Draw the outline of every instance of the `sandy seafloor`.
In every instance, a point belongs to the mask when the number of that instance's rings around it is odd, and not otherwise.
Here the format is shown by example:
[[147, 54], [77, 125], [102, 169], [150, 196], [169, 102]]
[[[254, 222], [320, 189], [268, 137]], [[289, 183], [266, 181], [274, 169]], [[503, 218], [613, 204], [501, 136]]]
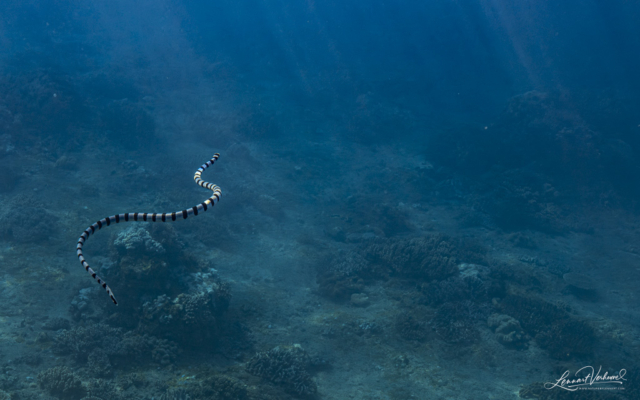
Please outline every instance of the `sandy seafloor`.
[[[69, 312], [70, 302], [83, 288], [94, 288], [91, 302], [101, 302], [90, 322], [109, 321], [116, 310], [75, 259], [75, 246], [79, 233], [98, 218], [122, 212], [168, 212], [195, 205], [207, 197], [207, 191], [193, 184], [193, 171], [216, 151], [222, 154], [215, 166], [203, 174], [204, 179], [222, 186], [223, 197], [212, 212], [173, 225], [187, 251], [230, 285], [232, 299], [227, 313], [250, 331], [251, 344], [246, 347], [182, 353], [169, 365], [150, 364], [114, 367], [114, 375], [103, 379], [114, 384], [121, 398], [159, 399], [169, 388], [184, 387], [210, 373], [220, 373], [240, 379], [250, 398], [299, 398], [296, 394], [246, 372], [243, 365], [257, 352], [297, 344], [326, 363], [311, 373], [320, 399], [517, 399], [523, 386], [553, 380], [561, 371], [591, 365], [633, 371], [640, 352], [638, 283], [640, 279], [640, 218], [620, 207], [576, 207], [566, 218], [586, 228], [550, 234], [531, 230], [522, 233], [537, 244], [533, 250], [514, 245], [512, 234], [489, 224], [465, 224], [461, 214], [472, 212], [474, 195], [471, 183], [453, 175], [424, 179], [435, 166], [421, 152], [391, 141], [368, 145], [337, 138], [344, 125], [291, 119], [279, 137], [233, 136], [240, 118], [216, 93], [161, 93], [141, 100], [157, 122], [157, 133], [168, 138], [168, 145], [143, 156], [109, 142], [70, 146], [48, 153], [46, 148], [17, 148], [8, 155], [20, 163], [22, 178], [13, 190], [0, 196], [4, 212], [19, 213], [23, 204], [38, 205], [58, 218], [44, 239], [36, 243], [0, 242], [0, 302], [0, 389], [18, 399], [52, 397], [37, 384], [37, 373], [55, 366], [68, 365], [85, 385], [93, 378], [82, 363], [54, 351], [52, 341], [40, 338], [47, 319], [65, 317], [74, 328], [89, 321], [74, 320]], [[485, 321], [475, 321], [481, 338], [471, 345], [448, 344], [432, 332], [420, 340], [404, 340], [395, 329], [396, 316], [415, 307], [415, 284], [401, 280], [374, 280], [361, 289], [369, 300], [363, 305], [329, 299], [318, 292], [317, 276], [337, 254], [351, 252], [368, 240], [383, 237], [389, 224], [406, 225], [397, 236], [410, 238], [439, 233], [473, 240], [487, 248], [487, 259], [534, 278], [538, 283], [531, 290], [552, 304], [560, 302], [571, 315], [587, 321], [600, 338], [592, 355], [562, 360], [553, 359], [531, 339], [527, 348], [511, 349], [499, 343]], [[84, 255], [97, 269], [110, 263], [109, 242], [125, 225], [109, 227], [88, 239]], [[597, 298], [580, 298], [567, 291], [564, 280], [547, 266], [560, 265], [595, 279]], [[117, 378], [135, 372], [144, 383], [123, 388]], [[389, 221], [362, 209], [362, 204], [384, 205]], [[108, 280], [117, 297], [121, 281]], [[295, 135], [301, 127], [313, 134]], [[188, 102], [194, 96], [199, 99], [195, 107]], [[627, 381], [628, 389], [640, 383]], [[127, 307], [124, 301], [116, 311]]]

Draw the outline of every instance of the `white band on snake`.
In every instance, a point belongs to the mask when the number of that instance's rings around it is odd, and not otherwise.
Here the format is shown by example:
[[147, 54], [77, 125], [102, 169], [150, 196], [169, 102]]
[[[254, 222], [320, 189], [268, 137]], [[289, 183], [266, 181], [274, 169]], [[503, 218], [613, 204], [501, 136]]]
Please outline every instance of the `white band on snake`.
[[101, 279], [89, 265], [83, 255], [82, 249], [85, 242], [89, 236], [99, 230], [104, 226], [108, 226], [112, 223], [118, 223], [122, 221], [147, 221], [158, 222], [175, 221], [178, 219], [186, 219], [192, 215], [197, 215], [201, 212], [206, 211], [217, 203], [221, 195], [221, 191], [220, 187], [214, 184], [206, 182], [201, 179], [202, 172], [213, 164], [220, 157], [217, 152], [209, 161], [204, 164], [195, 172], [194, 179], [196, 183], [202, 187], [213, 191], [212, 196], [196, 206], [181, 211], [166, 213], [129, 213], [113, 215], [102, 219], [87, 228], [80, 237], [77, 244], [77, 255], [82, 265], [85, 269], [107, 292], [114, 304], [118, 303], [112, 291], [105, 281]]

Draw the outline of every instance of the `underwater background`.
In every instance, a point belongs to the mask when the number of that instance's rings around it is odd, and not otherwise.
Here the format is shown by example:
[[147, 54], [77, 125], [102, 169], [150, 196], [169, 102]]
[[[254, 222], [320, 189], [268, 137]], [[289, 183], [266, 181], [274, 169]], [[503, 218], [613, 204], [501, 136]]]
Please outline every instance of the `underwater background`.
[[[444, 0], [423, 1], [111, 0], [2, 0], [0, 12], [0, 400], [456, 399], [640, 399], [640, 3], [634, 1]], [[222, 187], [221, 201], [205, 213], [174, 222], [124, 222], [98, 230], [84, 243], [84, 257], [116, 294], [117, 307], [78, 262], [76, 245], [83, 230], [104, 217], [126, 213], [170, 213], [200, 205], [212, 192], [193, 183], [193, 173], [216, 152], [221, 156], [201, 177]], [[573, 392], [559, 379], [583, 379], [590, 366], [612, 380], [588, 381]]]

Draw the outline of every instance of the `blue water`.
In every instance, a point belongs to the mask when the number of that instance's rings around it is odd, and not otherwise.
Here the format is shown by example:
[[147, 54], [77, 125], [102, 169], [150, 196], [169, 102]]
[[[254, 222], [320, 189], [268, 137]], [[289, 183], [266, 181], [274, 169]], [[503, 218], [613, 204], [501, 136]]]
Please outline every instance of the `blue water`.
[[[124, 400], [295, 399], [601, 399], [639, 399], [640, 180], [640, 4], [632, 1], [311, 1], [152, 1], [6, 0], [0, 3], [0, 316], [0, 399]], [[202, 172], [202, 180], [221, 186], [222, 196], [193, 182], [194, 173], [217, 153], [221, 156]], [[78, 261], [79, 240], [84, 258], [101, 279], [99, 285]], [[101, 285], [104, 279], [119, 302], [115, 306]]]

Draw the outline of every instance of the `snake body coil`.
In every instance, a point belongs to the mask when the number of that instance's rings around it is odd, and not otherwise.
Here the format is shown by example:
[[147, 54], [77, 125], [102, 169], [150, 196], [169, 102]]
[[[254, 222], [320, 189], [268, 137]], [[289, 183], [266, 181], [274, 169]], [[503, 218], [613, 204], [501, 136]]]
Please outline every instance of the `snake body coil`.
[[220, 157], [217, 152], [209, 161], [204, 164], [195, 172], [194, 179], [196, 183], [200, 186], [213, 191], [212, 196], [196, 206], [180, 211], [165, 213], [132, 213], [118, 214], [103, 218], [90, 226], [84, 231], [78, 240], [77, 247], [77, 255], [81, 264], [85, 269], [107, 292], [114, 304], [118, 304], [116, 299], [112, 291], [105, 281], [100, 278], [92, 268], [88, 264], [83, 255], [82, 249], [85, 242], [89, 236], [99, 230], [104, 226], [108, 226], [112, 223], [126, 222], [131, 221], [147, 221], [158, 222], [175, 221], [178, 219], [186, 219], [192, 215], [196, 215], [207, 210], [218, 202], [221, 195], [221, 191], [220, 187], [214, 184], [206, 182], [201, 179], [202, 172], [213, 164]]

